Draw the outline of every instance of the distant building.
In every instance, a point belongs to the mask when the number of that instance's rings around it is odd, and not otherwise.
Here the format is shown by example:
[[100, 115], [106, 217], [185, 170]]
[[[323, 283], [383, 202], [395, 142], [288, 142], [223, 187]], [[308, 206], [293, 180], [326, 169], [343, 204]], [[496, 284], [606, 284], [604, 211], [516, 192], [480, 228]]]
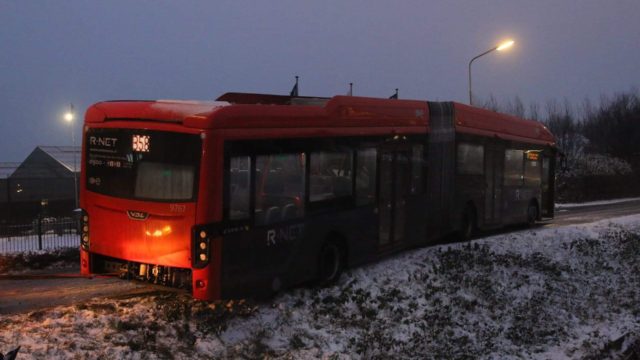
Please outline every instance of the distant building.
[[11, 162], [0, 162], [0, 203], [4, 203], [8, 202], [9, 196], [9, 192], [8, 179], [18, 167], [21, 163]]
[[31, 153], [12, 173], [8, 178], [8, 200], [15, 212], [18, 212], [20, 217], [27, 216], [32, 216], [43, 211], [55, 215], [66, 213], [74, 209], [75, 205], [74, 171], [76, 175], [76, 182], [79, 177], [80, 164], [81, 160], [80, 147], [64, 146], [38, 146]]

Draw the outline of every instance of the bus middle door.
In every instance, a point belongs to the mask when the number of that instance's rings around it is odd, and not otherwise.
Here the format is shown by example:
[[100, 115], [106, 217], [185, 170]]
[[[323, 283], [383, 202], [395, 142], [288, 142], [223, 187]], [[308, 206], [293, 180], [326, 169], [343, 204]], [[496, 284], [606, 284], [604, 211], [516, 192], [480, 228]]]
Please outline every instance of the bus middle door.
[[410, 191], [411, 182], [410, 173], [411, 169], [410, 154], [410, 149], [405, 146], [394, 148], [384, 148], [380, 150], [379, 191], [379, 237], [378, 244], [380, 249], [382, 250], [399, 246], [403, 243], [406, 237], [407, 201]]

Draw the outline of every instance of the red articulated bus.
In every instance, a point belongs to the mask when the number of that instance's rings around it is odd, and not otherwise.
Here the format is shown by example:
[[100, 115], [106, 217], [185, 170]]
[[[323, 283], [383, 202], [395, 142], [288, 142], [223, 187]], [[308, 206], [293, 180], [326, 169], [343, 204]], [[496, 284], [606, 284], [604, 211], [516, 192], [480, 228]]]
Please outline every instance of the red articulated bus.
[[204, 300], [264, 296], [290, 286], [314, 280], [327, 284], [336, 280], [345, 267], [359, 265], [407, 248], [426, 245], [451, 232], [467, 239], [477, 229], [493, 228], [515, 223], [530, 223], [553, 215], [555, 148], [554, 136], [541, 124], [452, 102], [434, 102], [342, 96], [318, 98], [229, 93], [212, 102], [170, 101], [120, 101], [96, 103], [87, 110], [83, 133], [81, 188], [82, 226], [81, 273], [117, 272], [126, 277], [190, 289], [195, 298]]

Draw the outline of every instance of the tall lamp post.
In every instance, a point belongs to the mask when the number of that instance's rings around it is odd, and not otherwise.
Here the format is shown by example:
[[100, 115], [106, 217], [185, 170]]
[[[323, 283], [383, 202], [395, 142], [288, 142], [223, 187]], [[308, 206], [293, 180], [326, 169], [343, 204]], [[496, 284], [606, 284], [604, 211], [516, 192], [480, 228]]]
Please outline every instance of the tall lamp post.
[[474, 60], [475, 60], [494, 51], [501, 51], [506, 49], [510, 47], [514, 44], [514, 40], [508, 40], [476, 56], [471, 59], [468, 65], [468, 70], [469, 104], [473, 105], [472, 87], [471, 66]]
[[71, 131], [72, 142], [73, 154], [73, 167], [74, 189], [74, 197], [75, 209], [79, 208], [78, 199], [77, 176], [77, 171], [76, 151], [75, 146], [74, 125], [73, 121], [75, 117], [74, 108], [73, 104], [69, 104], [69, 111], [64, 114], [64, 120], [70, 125]]

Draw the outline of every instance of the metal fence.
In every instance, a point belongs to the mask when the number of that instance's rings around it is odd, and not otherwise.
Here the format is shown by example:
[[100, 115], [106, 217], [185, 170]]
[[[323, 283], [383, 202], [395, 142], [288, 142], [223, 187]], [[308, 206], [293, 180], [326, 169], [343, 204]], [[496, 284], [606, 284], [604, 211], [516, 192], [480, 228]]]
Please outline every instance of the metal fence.
[[19, 252], [43, 250], [49, 250], [68, 247], [78, 247], [80, 243], [80, 237], [78, 223], [74, 218], [67, 217], [63, 218], [45, 217], [39, 217], [27, 224], [12, 225], [0, 224], [0, 254], [15, 253]]

